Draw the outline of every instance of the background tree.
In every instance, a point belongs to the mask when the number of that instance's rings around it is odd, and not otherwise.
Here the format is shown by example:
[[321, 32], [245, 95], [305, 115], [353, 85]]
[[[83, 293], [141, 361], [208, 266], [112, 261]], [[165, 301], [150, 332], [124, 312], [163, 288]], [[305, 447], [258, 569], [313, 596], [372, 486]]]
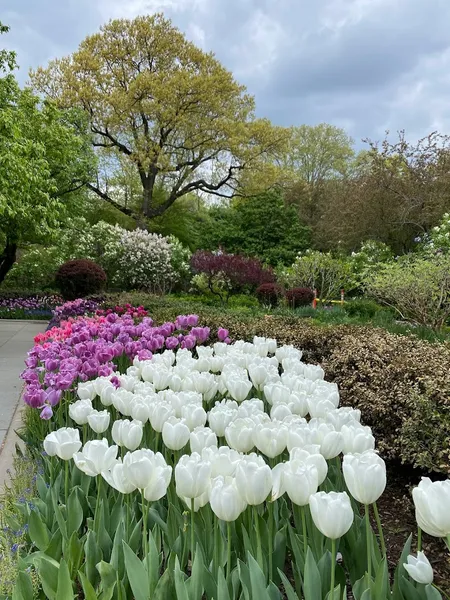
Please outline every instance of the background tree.
[[240, 253], [258, 258], [267, 264], [275, 266], [279, 263], [286, 264], [291, 264], [299, 252], [309, 247], [310, 241], [310, 230], [301, 223], [295, 206], [286, 206], [281, 192], [272, 191], [261, 195], [233, 201], [231, 207], [222, 206], [209, 208], [209, 218], [203, 226], [201, 243], [203, 249], [216, 250], [219, 246], [228, 252], [235, 253]]
[[[161, 14], [133, 19], [110, 21], [100, 32], [85, 39], [74, 54], [61, 60], [52, 61], [46, 69], [39, 69], [31, 76], [35, 88], [57, 100], [61, 107], [81, 107], [88, 113], [94, 147], [107, 150], [119, 168], [119, 156], [123, 157], [136, 169], [141, 185], [141, 201], [138, 207], [126, 206], [114, 198], [108, 191], [94, 183], [89, 186], [102, 198], [126, 214], [135, 215], [138, 220], [162, 215], [177, 199], [195, 191], [228, 196], [240, 192], [241, 173], [245, 170], [263, 170], [265, 157], [278, 149], [286, 141], [286, 130], [272, 127], [269, 121], [254, 118], [254, 101], [215, 58], [195, 47]], [[161, 203], [156, 192], [161, 187], [168, 192]]]
[[354, 158], [353, 140], [343, 129], [330, 124], [323, 123], [315, 126], [304, 125], [291, 128], [289, 141], [286, 153], [282, 162], [285, 170], [291, 173], [291, 184], [288, 188], [287, 201], [298, 205], [301, 217], [308, 225], [312, 225], [317, 221], [320, 210], [320, 203], [324, 193], [324, 188], [330, 180], [340, 179], [349, 172], [351, 163]]
[[[25, 242], [46, 239], [64, 218], [68, 211], [70, 203], [76, 202], [76, 195], [87, 176], [93, 157], [84, 137], [76, 132], [81, 127], [82, 119], [72, 111], [61, 112], [48, 102], [42, 103], [29, 90], [21, 91], [9, 67], [15, 67], [13, 55], [2, 52], [0, 56], [0, 70], [6, 74], [0, 78], [0, 284], [14, 263], [19, 245]], [[8, 29], [1, 25], [0, 30], [3, 34]]]

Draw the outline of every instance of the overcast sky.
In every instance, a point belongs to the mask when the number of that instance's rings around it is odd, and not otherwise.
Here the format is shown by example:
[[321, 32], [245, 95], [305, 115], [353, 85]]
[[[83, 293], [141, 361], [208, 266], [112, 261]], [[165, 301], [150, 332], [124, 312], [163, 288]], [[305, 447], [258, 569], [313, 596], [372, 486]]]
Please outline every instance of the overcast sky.
[[417, 138], [436, 129], [450, 135], [450, 0], [0, 0], [2, 22], [12, 27], [10, 33], [2, 37], [1, 44], [17, 51], [20, 68], [18, 75], [21, 82], [26, 82], [28, 68], [46, 64], [49, 59], [72, 53], [85, 36], [94, 32], [110, 18], [128, 17], [162, 11], [194, 42], [206, 50], [212, 50], [256, 98], [257, 113], [282, 126], [328, 122], [345, 128], [360, 146], [361, 138], [381, 139], [386, 129], [393, 131], [405, 129], [409, 138]]

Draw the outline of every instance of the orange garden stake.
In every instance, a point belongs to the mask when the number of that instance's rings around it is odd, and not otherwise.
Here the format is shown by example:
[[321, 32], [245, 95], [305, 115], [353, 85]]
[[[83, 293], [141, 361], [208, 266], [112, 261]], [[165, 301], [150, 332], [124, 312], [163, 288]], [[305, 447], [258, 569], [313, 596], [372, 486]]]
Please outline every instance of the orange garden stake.
[[317, 289], [314, 289], [314, 296], [312, 304], [312, 306], [315, 310], [317, 307]]

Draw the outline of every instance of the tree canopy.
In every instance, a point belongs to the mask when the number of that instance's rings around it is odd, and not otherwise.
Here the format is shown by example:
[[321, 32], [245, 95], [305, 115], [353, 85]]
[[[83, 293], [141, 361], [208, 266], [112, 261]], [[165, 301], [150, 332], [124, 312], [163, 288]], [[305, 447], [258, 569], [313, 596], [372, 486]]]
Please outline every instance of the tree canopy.
[[[119, 156], [137, 171], [141, 187], [140, 204], [126, 204], [112, 196], [100, 180], [89, 185], [99, 196], [123, 212], [139, 219], [160, 216], [178, 199], [192, 192], [229, 196], [240, 192], [243, 171], [261, 171], [261, 182], [268, 183], [267, 155], [278, 152], [287, 139], [287, 130], [273, 127], [268, 120], [254, 118], [254, 101], [211, 53], [205, 53], [190, 42], [161, 13], [151, 16], [140, 16], [133, 20], [113, 20], [101, 28], [100, 32], [86, 38], [71, 56], [50, 62], [47, 68], [41, 68], [32, 74], [32, 82], [35, 88], [57, 101], [60, 107], [81, 107], [88, 115], [93, 145], [106, 151], [117, 169], [121, 169]], [[155, 192], [162, 187], [166, 192], [163, 199]]]
[[[47, 239], [64, 217], [68, 207], [68, 196], [73, 202], [73, 196], [87, 176], [93, 158], [83, 136], [78, 133], [79, 119], [72, 111], [61, 112], [48, 102], [43, 103], [29, 91], [20, 89], [10, 67], [15, 67], [14, 58], [4, 51], [0, 56], [0, 71], [6, 73], [0, 79], [0, 283], [14, 262], [18, 243]], [[8, 28], [2, 27], [0, 31], [4, 33]]]

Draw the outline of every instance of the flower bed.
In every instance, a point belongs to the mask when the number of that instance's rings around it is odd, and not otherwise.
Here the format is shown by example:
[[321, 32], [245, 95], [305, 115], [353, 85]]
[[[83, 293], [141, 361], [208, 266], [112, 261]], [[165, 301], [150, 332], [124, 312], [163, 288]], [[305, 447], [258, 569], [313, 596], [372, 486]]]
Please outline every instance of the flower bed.
[[[360, 411], [340, 405], [337, 385], [325, 381], [323, 368], [302, 362], [302, 352], [292, 346], [279, 346], [274, 339], [265, 338], [204, 346], [206, 329], [193, 349], [182, 345], [198, 328], [185, 317], [156, 328], [146, 322], [142, 332], [130, 316], [76, 320], [64, 342], [44, 342], [31, 352], [29, 370], [38, 373], [42, 391], [52, 381], [52, 390], [58, 391], [47, 350], [60, 352], [91, 352], [100, 363], [96, 345], [122, 344], [122, 354], [104, 361], [110, 373], [86, 373], [75, 359], [63, 399], [53, 406], [52, 420], [44, 421], [29, 409], [27, 422], [39, 422], [44, 449], [44, 475], [37, 480], [38, 497], [23, 515], [29, 531], [29, 544], [17, 588], [32, 585], [25, 564], [36, 570], [46, 598], [72, 597], [74, 588], [90, 598], [255, 598], [322, 599], [345, 598], [349, 585], [355, 598], [438, 599], [441, 593], [432, 586], [433, 570], [422, 553], [411, 556], [411, 536], [407, 541], [393, 579], [390, 583], [381, 526], [375, 536], [370, 525], [369, 510], [377, 517], [376, 502], [386, 486], [386, 470], [369, 427], [362, 425]], [[450, 540], [450, 481], [433, 483], [425, 478], [413, 492], [419, 525], [428, 534]], [[157, 349], [124, 346], [159, 335], [165, 340]], [[133, 339], [124, 343], [115, 338], [125, 332]], [[176, 329], [184, 332], [182, 342], [173, 335]], [[91, 332], [91, 339], [80, 339], [81, 332]], [[228, 332], [222, 330], [217, 334], [225, 340]], [[116, 337], [110, 327], [120, 325]], [[360, 505], [365, 507], [365, 517], [360, 517]], [[170, 338], [178, 341], [170, 350]]]
[[51, 317], [55, 308], [62, 300], [61, 296], [54, 295], [46, 296], [38, 295], [40, 296], [20, 297], [0, 297], [0, 319], [47, 319]]

